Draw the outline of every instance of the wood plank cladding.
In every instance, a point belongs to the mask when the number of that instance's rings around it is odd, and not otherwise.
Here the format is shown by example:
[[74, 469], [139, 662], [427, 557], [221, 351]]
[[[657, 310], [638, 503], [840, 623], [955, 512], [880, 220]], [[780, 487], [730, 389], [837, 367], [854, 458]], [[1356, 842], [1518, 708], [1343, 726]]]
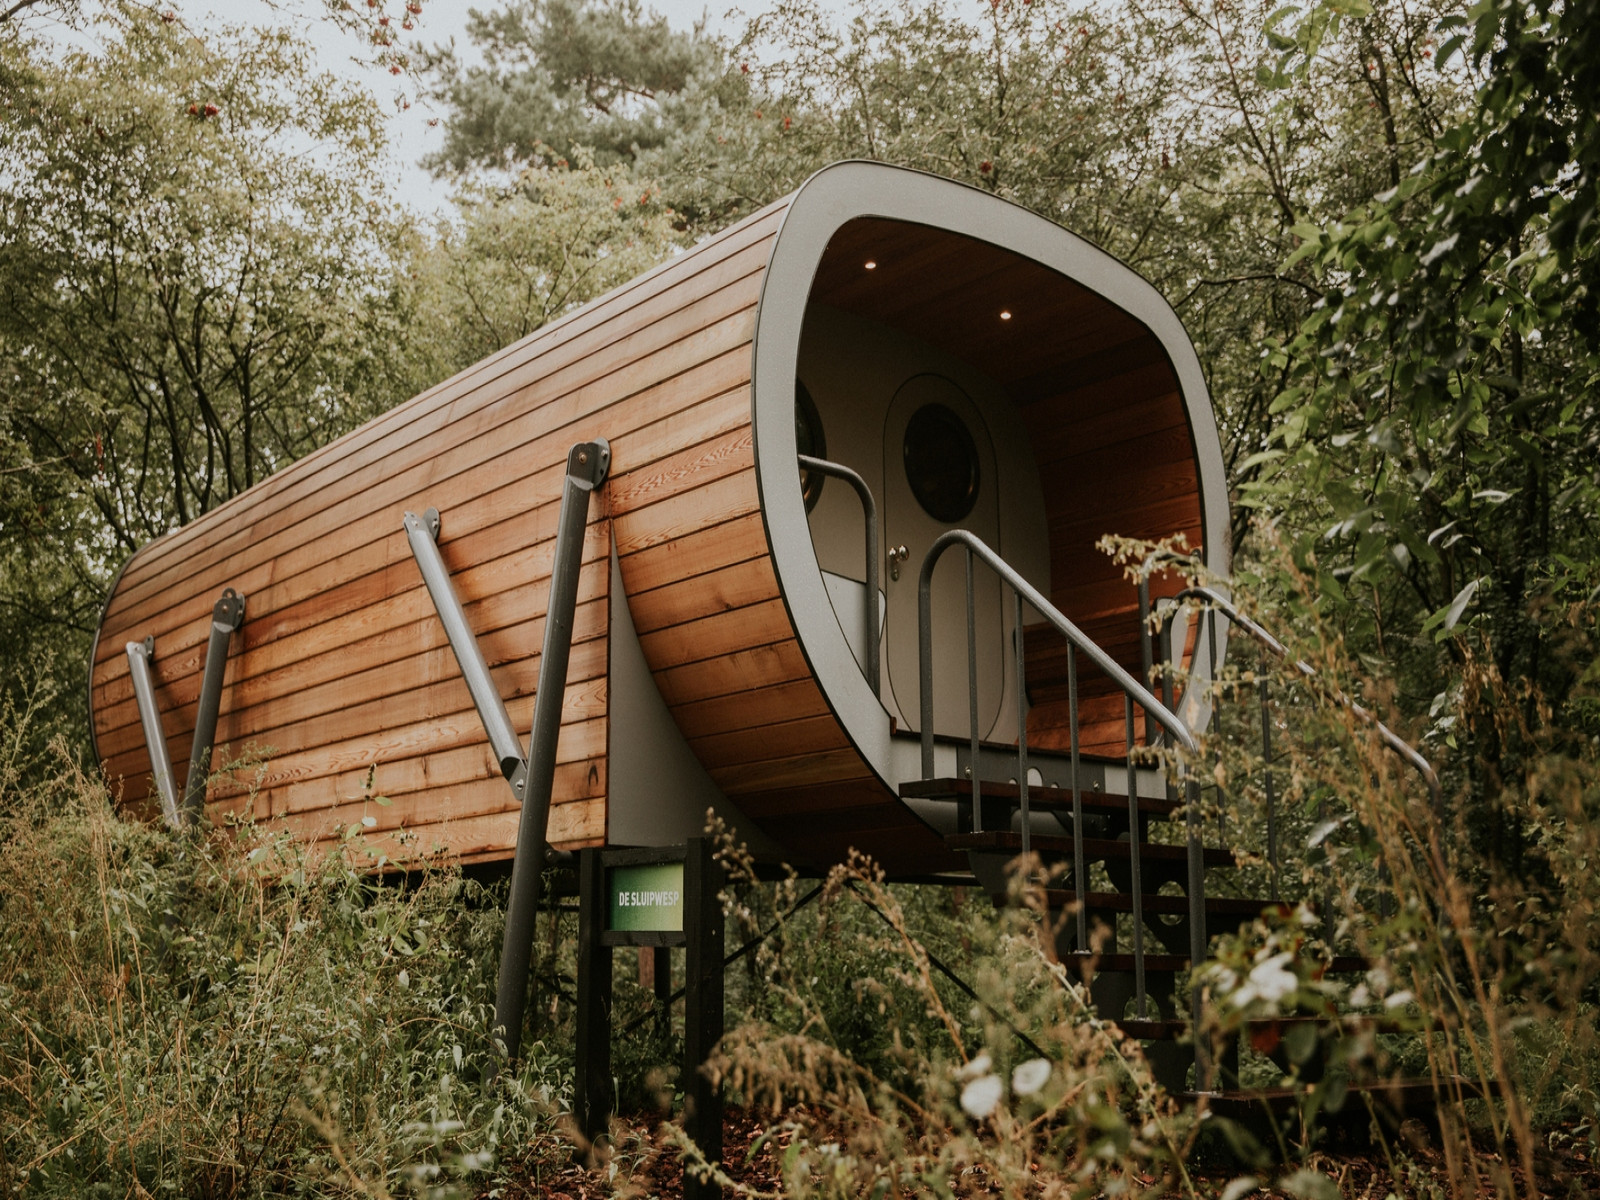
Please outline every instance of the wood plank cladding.
[[[1201, 548], [1202, 512], [1195, 451], [1175, 373], [1156, 335], [1099, 295], [1031, 259], [974, 238], [907, 222], [859, 217], [838, 229], [817, 272], [812, 298], [941, 347], [996, 380], [1017, 406], [1044, 488], [1049, 534], [1052, 603], [1100, 641], [1137, 678], [1139, 667], [1136, 590], [1095, 543], [1107, 533], [1153, 540], [1181, 532], [1193, 549]], [[1053, 630], [1030, 630], [1024, 644], [1032, 707], [1029, 717], [1029, 743], [1042, 749], [1067, 749], [1065, 654]], [[1083, 749], [1088, 753], [1121, 754], [1124, 738], [1121, 698], [1084, 671]], [[1155, 577], [1153, 595], [1173, 594], [1182, 584], [1173, 576]], [[870, 273], [860, 268], [867, 259], [877, 264]]]
[[[155, 684], [170, 756], [180, 774], [188, 756], [212, 606], [225, 586], [245, 594], [247, 612], [228, 665], [216, 740], [246, 765], [211, 781], [208, 815], [276, 822], [310, 844], [331, 847], [352, 826], [389, 861], [445, 852], [470, 861], [510, 857], [519, 818], [406, 542], [401, 514], [436, 506], [443, 516], [439, 548], [515, 727], [530, 729], [566, 455], [573, 443], [603, 436], [612, 444], [611, 476], [595, 494], [583, 548], [570, 670], [564, 693], [550, 836], [562, 848], [605, 844], [651, 796], [628, 795], [641, 771], [611, 752], [630, 736], [609, 688], [640, 671], [612, 618], [623, 603], [658, 693], [708, 778], [799, 865], [825, 866], [860, 848], [896, 874], [960, 869], [960, 862], [856, 747], [881, 742], [848, 730], [796, 631], [761, 507], [752, 395], [758, 306], [785, 212], [779, 203], [383, 415], [135, 554], [110, 595], [93, 659], [91, 707], [96, 752], [130, 808], [151, 812], [150, 772], [123, 645], [153, 635]], [[1156, 538], [1182, 531], [1198, 547], [1202, 518], [1194, 447], [1175, 373], [1159, 341], [1141, 324], [1090, 290], [1021, 255], [958, 233], [865, 217], [836, 231], [813, 277], [811, 299], [935, 345], [993, 379], [1016, 406], [1042, 481], [1053, 601], [1137, 672], [1134, 590], [1094, 543], [1107, 533]], [[1064, 655], [1052, 631], [1028, 629], [1025, 639], [1033, 746], [1066, 748]], [[1085, 679], [1085, 750], [1122, 753], [1121, 697]], [[788, 391], [759, 403], [787, 420]], [[762, 461], [759, 473], [770, 489], [784, 465]]]
[[759, 774], [763, 764], [742, 737], [749, 708], [717, 704], [744, 687], [794, 705], [794, 746], [777, 739], [765, 748], [773, 762], [838, 751], [844, 740], [806, 722], [827, 714], [818, 696], [790, 695], [804, 668], [767, 559], [751, 447], [750, 365], [755, 308], [781, 210], [768, 210], [395, 409], [137, 553], [108, 600], [92, 671], [92, 713], [97, 752], [127, 805], [149, 811], [150, 774], [123, 648], [126, 641], [155, 636], [154, 677], [170, 754], [180, 773], [189, 751], [211, 607], [223, 586], [244, 592], [248, 610], [228, 665], [217, 742], [251, 765], [211, 784], [207, 813], [278, 821], [307, 842], [327, 844], [352, 823], [393, 860], [445, 850], [470, 860], [508, 857], [514, 847], [518, 810], [494, 760], [400, 527], [404, 510], [441, 509], [440, 549], [516, 728], [530, 728], [565, 457], [572, 443], [603, 435], [613, 446], [612, 474], [591, 505], [559, 744], [551, 835], [564, 848], [606, 841], [610, 726], [610, 557], [614, 543], [638, 587], [637, 618], [646, 652], [716, 770]]

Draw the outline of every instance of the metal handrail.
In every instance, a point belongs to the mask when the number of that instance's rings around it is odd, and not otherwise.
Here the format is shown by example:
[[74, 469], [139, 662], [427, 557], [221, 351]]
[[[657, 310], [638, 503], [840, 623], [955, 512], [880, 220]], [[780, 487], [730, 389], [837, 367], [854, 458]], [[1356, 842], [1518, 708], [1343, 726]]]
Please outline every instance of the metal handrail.
[[[1432, 766], [1424, 756], [1363, 706], [1340, 690], [1332, 694], [1336, 701], [1362, 720], [1373, 726], [1386, 746], [1401, 757], [1423, 777], [1436, 812], [1442, 815], [1442, 787]], [[1195, 585], [1181, 591], [1173, 599], [1178, 605], [1191, 598], [1201, 600], [1222, 613], [1268, 650], [1280, 658], [1288, 659], [1291, 653], [1279, 640], [1252, 619], [1242, 613], [1225, 597], [1213, 589], [1202, 585]], [[1302, 659], [1294, 659], [1291, 664], [1304, 678], [1318, 677], [1316, 669]]]
[[922, 712], [922, 764], [925, 776], [931, 776], [933, 768], [931, 653], [931, 628], [928, 617], [931, 606], [931, 577], [938, 560], [949, 547], [960, 543], [981, 560], [1116, 684], [1120, 690], [1147, 711], [1188, 753], [1198, 754], [1200, 745], [1189, 728], [1156, 697], [1061, 612], [1029, 582], [977, 536], [964, 529], [952, 529], [935, 539], [924, 559], [919, 577], [920, 697]]
[[[973, 827], [980, 832], [982, 817], [977, 702], [973, 558], [981, 559], [1012, 591], [1015, 598], [1018, 705], [1018, 791], [1021, 813], [1023, 854], [1029, 851], [1029, 817], [1026, 760], [1026, 714], [1021, 700], [1023, 692], [1022, 601], [1026, 601], [1068, 640], [1074, 863], [1080, 952], [1087, 949], [1082, 811], [1079, 790], [1079, 749], [1076, 716], [1076, 654], [1080, 651], [1123, 691], [1127, 724], [1129, 832], [1136, 999], [1140, 1016], [1147, 1014], [1137, 778], [1133, 757], [1133, 707], [1136, 703], [1171, 736], [1184, 755], [1198, 756], [1199, 743], [1184, 723], [992, 549], [967, 529], [955, 529], [938, 536], [924, 557], [918, 581], [920, 742], [923, 778], [934, 777], [931, 577], [945, 551], [959, 544], [966, 550], [966, 576]], [[1198, 788], [1180, 754], [1179, 764], [1186, 782], [1186, 827], [1191, 961], [1197, 967], [1206, 954], [1204, 863], [1199, 823]], [[1203, 1091], [1211, 1087], [1210, 1055], [1201, 1038], [1196, 1038], [1197, 1088]], [[1201, 1029], [1201, 988], [1192, 989], [1194, 1029]]]
[[865, 597], [863, 607], [863, 639], [864, 656], [863, 671], [875, 696], [881, 693], [879, 606], [880, 579], [877, 508], [870, 489], [861, 475], [840, 463], [801, 454], [796, 459], [802, 468], [840, 479], [854, 488], [862, 504], [865, 529]]

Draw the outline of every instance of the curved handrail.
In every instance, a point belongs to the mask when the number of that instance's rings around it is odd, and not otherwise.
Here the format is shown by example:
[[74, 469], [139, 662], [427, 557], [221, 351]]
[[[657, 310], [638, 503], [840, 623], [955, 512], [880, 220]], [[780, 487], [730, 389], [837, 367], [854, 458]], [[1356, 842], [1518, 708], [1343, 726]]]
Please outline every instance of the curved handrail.
[[863, 671], [874, 694], [879, 696], [881, 686], [879, 613], [878, 609], [880, 588], [877, 508], [869, 487], [861, 475], [840, 463], [801, 454], [796, 457], [802, 468], [840, 479], [852, 486], [861, 501], [865, 523], [866, 591], [863, 606], [864, 665]]
[[1198, 753], [1199, 745], [1189, 728], [1146, 688], [1075, 625], [1019, 573], [974, 534], [964, 529], [951, 529], [933, 541], [923, 561], [918, 584], [919, 624], [921, 739], [923, 775], [931, 778], [933, 771], [931, 577], [939, 558], [951, 547], [960, 543], [980, 559], [1117, 685], [1123, 693], [1147, 711], [1187, 752]]

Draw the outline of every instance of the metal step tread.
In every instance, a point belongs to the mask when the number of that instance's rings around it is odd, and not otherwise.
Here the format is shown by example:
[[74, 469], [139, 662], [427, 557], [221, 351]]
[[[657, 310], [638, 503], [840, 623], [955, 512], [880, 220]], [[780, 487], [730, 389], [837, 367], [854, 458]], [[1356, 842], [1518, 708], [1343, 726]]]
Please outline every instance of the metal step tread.
[[[1271, 909], [1289, 910], [1286, 903], [1275, 900], [1214, 896], [1205, 897], [1205, 912], [1212, 915], [1254, 918]], [[1083, 899], [1086, 910], [1106, 910], [1120, 912], [1133, 912], [1133, 895], [1127, 892], [1085, 892]], [[1180, 895], [1145, 894], [1141, 898], [1143, 911], [1148, 913], [1188, 915], [1189, 910], [1188, 897]], [[1077, 901], [1077, 893], [1072, 889], [1047, 889], [1045, 894], [1049, 908], [1058, 911]], [[998, 906], [1005, 898], [995, 897]]]
[[[1265, 1041], [1293, 1026], [1312, 1025], [1322, 1027], [1337, 1025], [1345, 1032], [1362, 1032], [1391, 1033], [1408, 1031], [1404, 1023], [1390, 1017], [1373, 1014], [1331, 1014], [1322, 1016], [1295, 1014], [1271, 1018], [1254, 1019], [1244, 1022], [1243, 1031], [1255, 1042]], [[1189, 1034], [1190, 1024], [1187, 1019], [1122, 1018], [1114, 1022], [1126, 1035], [1140, 1040], [1153, 1041], [1176, 1040]]]
[[[1009, 829], [947, 835], [945, 841], [949, 848], [955, 850], [1007, 852], [1015, 855], [1021, 852], [1021, 833]], [[1130, 842], [1110, 839], [1084, 838], [1082, 844], [1086, 859], [1093, 861], [1129, 857]], [[1069, 856], [1073, 853], [1074, 843], [1072, 836], [1035, 835], [1030, 838], [1031, 850], [1046, 856]], [[1187, 846], [1162, 843], [1139, 842], [1140, 859], [1187, 861]], [[1208, 867], [1230, 867], [1237, 864], [1231, 849], [1217, 847], [1203, 848], [1203, 864]]]
[[[972, 779], [943, 777], [910, 781], [900, 784], [899, 793], [902, 798], [947, 799], [971, 799]], [[1030, 809], [1046, 812], [1070, 812], [1072, 808], [1072, 789], [1030, 783], [1029, 790]], [[1129, 808], [1126, 795], [1079, 789], [1080, 805], [1086, 811], [1111, 813], [1125, 816]], [[982, 799], [1020, 800], [1020, 786], [1013, 782], [981, 780]], [[1181, 802], [1141, 797], [1137, 803], [1142, 814], [1164, 817], [1183, 809]]]
[[[1098, 954], [1073, 952], [1061, 957], [1063, 964], [1074, 966], [1086, 973], [1097, 971], [1131, 971], [1135, 969], [1133, 954], [1116, 952]], [[1149, 972], [1188, 970], [1191, 960], [1189, 954], [1156, 953], [1148, 952], [1144, 956], [1145, 970]], [[1343, 974], [1366, 972], [1371, 964], [1367, 959], [1358, 955], [1337, 955], [1327, 961], [1326, 971]]]
[[[1502, 1089], [1498, 1080], [1483, 1081], [1462, 1076], [1440, 1078], [1437, 1082], [1423, 1078], [1352, 1082], [1348, 1084], [1348, 1092], [1370, 1095], [1398, 1110], [1431, 1105], [1439, 1094], [1449, 1097], [1484, 1098], [1499, 1095]], [[1193, 1104], [1204, 1097], [1210, 1110], [1220, 1116], [1239, 1118], [1258, 1114], [1264, 1110], [1276, 1112], [1295, 1107], [1303, 1101], [1315, 1085], [1304, 1084], [1297, 1086], [1223, 1090], [1207, 1093], [1185, 1092], [1182, 1098]]]

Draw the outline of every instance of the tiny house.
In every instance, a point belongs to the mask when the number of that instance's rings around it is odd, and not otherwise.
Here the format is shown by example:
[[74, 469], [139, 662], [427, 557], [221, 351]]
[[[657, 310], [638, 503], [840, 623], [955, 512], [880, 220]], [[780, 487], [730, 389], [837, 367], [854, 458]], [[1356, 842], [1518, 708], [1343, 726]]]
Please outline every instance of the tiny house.
[[[954, 528], [971, 531], [1133, 675], [1141, 669], [1135, 588], [1095, 543], [1106, 534], [1153, 538], [1182, 533], [1214, 571], [1228, 569], [1228, 500], [1218, 433], [1199, 363], [1175, 313], [1136, 272], [1067, 231], [978, 189], [880, 164], [845, 162], [821, 171], [788, 197], [321, 449], [134, 555], [113, 584], [97, 635], [90, 686], [94, 751], [130, 806], [154, 805], [153, 775], [125, 645], [152, 637], [153, 703], [172, 758], [187, 756], [216, 595], [232, 587], [247, 604], [221, 683], [215, 742], [260, 766], [211, 783], [206, 811], [280, 822], [311, 843], [360, 822], [394, 860], [444, 850], [468, 862], [510, 858], [519, 817], [408, 544], [404, 514], [438, 510], [438, 547], [514, 726], [531, 724], [562, 480], [572, 445], [603, 437], [611, 449], [609, 476], [594, 493], [583, 550], [548, 832], [556, 848], [666, 845], [699, 831], [713, 808], [766, 857], [820, 867], [858, 847], [901, 876], [960, 868], [942, 836], [955, 828], [957, 807], [901, 793], [921, 771], [919, 568], [935, 540]], [[1060, 641], [979, 564], [970, 590], [958, 555], [945, 555], [931, 577], [932, 719], [940, 775], [959, 775], [974, 722], [984, 747], [1000, 753], [1022, 729], [1043, 780], [1070, 748], [1068, 685]], [[1124, 754], [1124, 693], [1085, 674], [1078, 706], [1080, 750], [1090, 763]]]

